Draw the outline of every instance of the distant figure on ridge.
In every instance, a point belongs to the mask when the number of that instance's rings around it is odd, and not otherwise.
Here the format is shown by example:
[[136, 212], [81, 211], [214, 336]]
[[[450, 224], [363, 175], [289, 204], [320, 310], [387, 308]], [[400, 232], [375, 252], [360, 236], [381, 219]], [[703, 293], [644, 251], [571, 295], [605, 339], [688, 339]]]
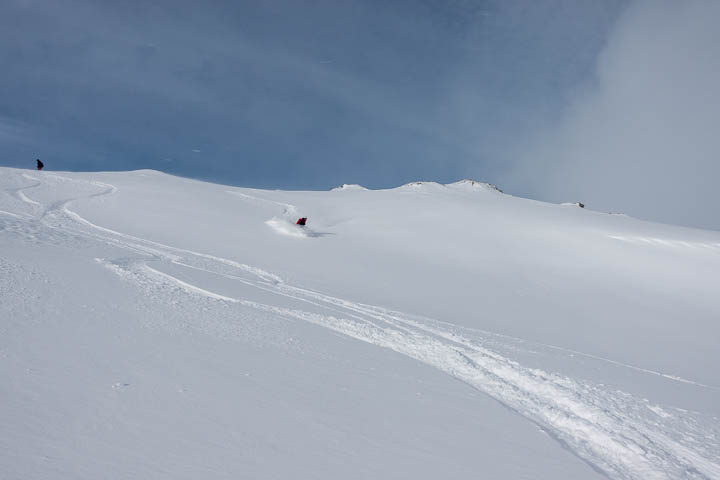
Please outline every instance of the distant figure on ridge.
[[296, 225], [305, 226], [307, 221], [307, 217], [302, 217], [297, 220]]
[[43, 162], [42, 162], [38, 159], [36, 160], [37, 164], [37, 169], [38, 171], [42, 170], [44, 166]]

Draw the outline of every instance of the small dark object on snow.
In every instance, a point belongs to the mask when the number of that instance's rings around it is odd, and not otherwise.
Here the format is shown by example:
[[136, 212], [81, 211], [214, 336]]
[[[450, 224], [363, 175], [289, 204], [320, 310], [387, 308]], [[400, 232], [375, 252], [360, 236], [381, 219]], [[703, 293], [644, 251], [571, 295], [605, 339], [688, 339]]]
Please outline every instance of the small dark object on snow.
[[37, 164], [37, 169], [38, 171], [43, 169], [44, 165], [39, 159], [36, 160]]
[[307, 221], [307, 217], [302, 217], [297, 220], [296, 225], [305, 226]]
[[579, 202], [576, 204], [581, 208], [585, 208], [585, 205], [583, 203]]

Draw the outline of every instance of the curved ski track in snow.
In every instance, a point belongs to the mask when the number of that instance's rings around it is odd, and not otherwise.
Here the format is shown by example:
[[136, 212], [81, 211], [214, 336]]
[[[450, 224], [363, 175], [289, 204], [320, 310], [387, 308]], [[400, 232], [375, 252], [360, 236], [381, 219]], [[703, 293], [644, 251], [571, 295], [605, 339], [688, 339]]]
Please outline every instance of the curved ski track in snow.
[[653, 237], [635, 236], [608, 235], [608, 238], [632, 244], [649, 245], [664, 247], [675, 248], [700, 249], [706, 249], [720, 251], [720, 243], [696, 242], [690, 242], [682, 240], [670, 239]]
[[[189, 295], [273, 313], [287, 318], [299, 319], [402, 354], [434, 367], [485, 393], [536, 424], [580, 458], [610, 477], [620, 479], [720, 479], [720, 429], [717, 419], [678, 410], [665, 409], [623, 392], [605, 390], [599, 386], [524, 366], [485, 347], [482, 340], [447, 324], [343, 299], [286, 284], [277, 275], [233, 260], [171, 246], [115, 231], [92, 223], [68, 208], [73, 201], [110, 194], [117, 190], [114, 186], [98, 182], [72, 180], [96, 186], [101, 189], [98, 193], [45, 205], [39, 220], [52, 230], [78, 235], [133, 252], [137, 256], [129, 260], [100, 260], [111, 270], [140, 285], [171, 285]], [[150, 266], [149, 262], [168, 265], [173, 264], [222, 276], [231, 280], [320, 308], [323, 314], [275, 306], [226, 296], [186, 282]], [[698, 383], [602, 358], [606, 361], [673, 380], [702, 385]], [[17, 196], [26, 203], [40, 205], [22, 194], [22, 189], [38, 187], [39, 183], [16, 190]]]
[[37, 207], [41, 206], [41, 204], [29, 198], [25, 195], [24, 190], [35, 188], [41, 185], [41, 182], [37, 179], [33, 177], [26, 174], [22, 174], [22, 177], [28, 179], [33, 180], [34, 183], [15, 188], [7, 189], [6, 191], [17, 198], [22, 202], [32, 206]]
[[21, 219], [24, 216], [9, 212], [8, 212], [4, 210], [0, 210], [0, 214], [1, 214]]
[[229, 190], [228, 189], [227, 193], [240, 197], [244, 199], [260, 203], [264, 202], [272, 205], [279, 206], [283, 208], [283, 215], [291, 215], [297, 213], [297, 207], [292, 204], [270, 200], [260, 197], [258, 197], [235, 191]]

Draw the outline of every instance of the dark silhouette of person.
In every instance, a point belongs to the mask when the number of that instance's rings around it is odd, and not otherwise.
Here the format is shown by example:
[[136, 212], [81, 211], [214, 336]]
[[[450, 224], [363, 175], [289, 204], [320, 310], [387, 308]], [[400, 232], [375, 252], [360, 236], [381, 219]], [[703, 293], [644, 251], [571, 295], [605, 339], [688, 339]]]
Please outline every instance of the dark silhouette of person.
[[42, 162], [38, 159], [36, 160], [37, 164], [37, 169], [38, 171], [42, 170], [44, 166], [43, 162]]
[[307, 217], [302, 217], [297, 220], [296, 224], [301, 226], [305, 226], [307, 221]]

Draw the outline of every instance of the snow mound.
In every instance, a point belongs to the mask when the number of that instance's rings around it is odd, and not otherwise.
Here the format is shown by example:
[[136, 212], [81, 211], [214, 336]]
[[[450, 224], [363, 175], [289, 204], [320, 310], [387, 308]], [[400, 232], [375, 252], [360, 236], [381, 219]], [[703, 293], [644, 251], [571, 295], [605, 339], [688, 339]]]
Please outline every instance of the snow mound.
[[454, 188], [483, 188], [488, 190], [497, 192], [504, 193], [500, 188], [493, 184], [485, 182], [481, 182], [470, 179], [463, 179], [458, 181], [446, 184], [447, 187]]
[[339, 186], [332, 189], [330, 190], [333, 191], [346, 190], [350, 190], [367, 191], [368, 189], [358, 184], [343, 184]]

